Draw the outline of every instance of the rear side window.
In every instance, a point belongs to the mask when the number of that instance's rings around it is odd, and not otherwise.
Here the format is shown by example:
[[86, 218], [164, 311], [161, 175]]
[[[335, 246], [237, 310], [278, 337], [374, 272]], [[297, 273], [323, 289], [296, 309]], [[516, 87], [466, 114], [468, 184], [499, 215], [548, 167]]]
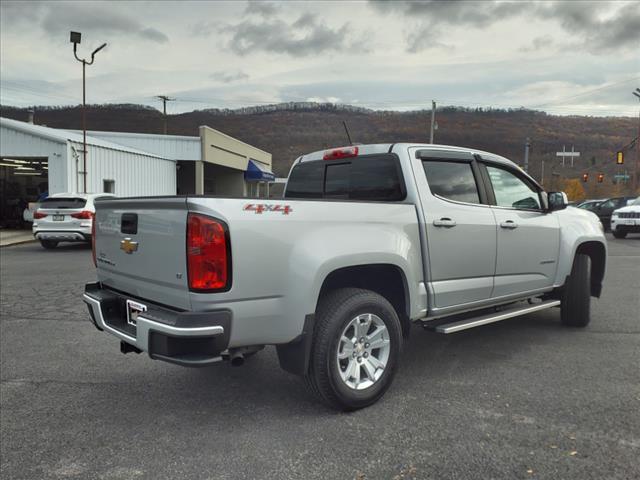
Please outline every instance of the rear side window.
[[84, 208], [86, 203], [86, 199], [80, 198], [74, 198], [52, 197], [48, 197], [40, 202], [40, 207], [44, 209], [77, 209]]
[[436, 161], [427, 160], [423, 162], [423, 166], [430, 189], [433, 194], [450, 200], [468, 203], [480, 203], [479, 193], [472, 169], [471, 164], [466, 162]]
[[368, 155], [359, 157], [346, 161], [342, 160], [334, 161], [315, 161], [300, 163], [293, 169], [289, 178], [285, 198], [324, 198], [369, 201], [402, 201], [406, 196], [406, 191], [398, 159], [394, 154]]

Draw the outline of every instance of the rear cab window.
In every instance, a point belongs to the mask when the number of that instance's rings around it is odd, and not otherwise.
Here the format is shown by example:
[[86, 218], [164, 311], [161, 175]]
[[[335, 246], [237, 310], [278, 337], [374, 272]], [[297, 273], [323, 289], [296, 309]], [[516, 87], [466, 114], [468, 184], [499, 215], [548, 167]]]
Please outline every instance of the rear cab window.
[[328, 199], [391, 202], [404, 200], [406, 196], [406, 189], [398, 157], [394, 154], [376, 154], [356, 157], [347, 159], [329, 160], [317, 160], [299, 163], [293, 169], [289, 177], [284, 198]]
[[40, 208], [47, 209], [81, 209], [85, 207], [86, 203], [86, 199], [77, 197], [48, 197], [40, 202]]
[[422, 164], [431, 193], [445, 199], [459, 202], [477, 204], [481, 203], [478, 189], [471, 163], [470, 162], [438, 160], [423, 160]]

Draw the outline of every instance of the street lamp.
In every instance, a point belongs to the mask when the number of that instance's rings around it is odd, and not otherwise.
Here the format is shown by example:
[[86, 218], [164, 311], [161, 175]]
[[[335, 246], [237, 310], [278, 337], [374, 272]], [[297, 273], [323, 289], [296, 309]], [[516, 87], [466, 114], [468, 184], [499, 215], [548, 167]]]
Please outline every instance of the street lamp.
[[[638, 136], [636, 139], [636, 164], [634, 177], [634, 181], [635, 193], [637, 193], [640, 188], [640, 127], [640, 113], [639, 113]], [[640, 100], [640, 88], [637, 88], [631, 93], [635, 96]]]
[[92, 52], [90, 61], [78, 57], [77, 52], [77, 45], [81, 43], [81, 33], [72, 31], [70, 33], [70, 42], [74, 45], [73, 50], [75, 59], [82, 63], [83, 69], [83, 94], [82, 117], [83, 141], [83, 177], [84, 193], [87, 193], [87, 157], [86, 134], [86, 73], [85, 75], [86, 65], [93, 65], [95, 55], [108, 45], [104, 43]]

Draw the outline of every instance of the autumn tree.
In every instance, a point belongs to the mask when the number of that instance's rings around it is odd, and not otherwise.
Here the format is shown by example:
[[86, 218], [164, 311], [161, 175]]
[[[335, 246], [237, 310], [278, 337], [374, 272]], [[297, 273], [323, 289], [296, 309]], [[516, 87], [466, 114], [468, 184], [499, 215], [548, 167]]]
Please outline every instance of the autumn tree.
[[586, 193], [581, 181], [578, 179], [573, 178], [564, 180], [564, 184], [563, 191], [567, 194], [569, 201], [580, 201], [586, 199]]

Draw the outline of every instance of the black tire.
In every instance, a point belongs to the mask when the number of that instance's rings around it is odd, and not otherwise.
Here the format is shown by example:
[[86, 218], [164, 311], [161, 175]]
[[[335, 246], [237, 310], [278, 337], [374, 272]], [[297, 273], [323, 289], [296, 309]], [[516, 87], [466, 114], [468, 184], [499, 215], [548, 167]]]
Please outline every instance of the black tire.
[[[320, 300], [317, 311], [309, 369], [305, 377], [305, 382], [313, 394], [322, 402], [335, 409], [348, 411], [363, 408], [374, 403], [384, 394], [391, 384], [397, 368], [403, 340], [400, 322], [396, 311], [384, 297], [372, 291], [355, 288], [345, 288], [332, 291]], [[337, 358], [340, 338], [347, 325], [360, 314], [373, 313], [383, 322], [387, 330], [389, 339], [389, 356], [381, 376], [369, 387], [359, 390], [349, 387], [340, 376], [340, 367]]]
[[57, 247], [58, 243], [57, 241], [49, 240], [41, 240], [40, 242], [43, 248], [48, 249], [53, 249]]
[[613, 236], [617, 239], [624, 239], [627, 235], [628, 232], [624, 231], [620, 231], [616, 229], [612, 231]]
[[586, 327], [590, 321], [590, 259], [588, 255], [582, 254], [577, 254], [574, 259], [572, 270], [565, 286], [564, 286], [561, 298], [561, 321], [563, 325], [574, 327]]

